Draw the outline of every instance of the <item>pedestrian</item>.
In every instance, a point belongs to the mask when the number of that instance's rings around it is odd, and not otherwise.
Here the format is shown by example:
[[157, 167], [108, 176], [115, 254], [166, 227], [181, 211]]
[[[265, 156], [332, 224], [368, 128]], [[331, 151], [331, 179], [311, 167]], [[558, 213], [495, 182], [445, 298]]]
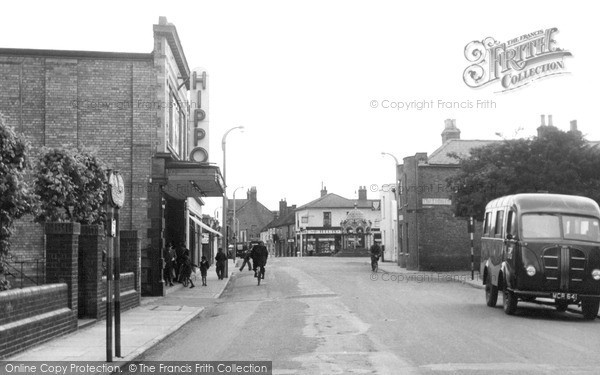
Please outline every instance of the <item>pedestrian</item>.
[[175, 249], [176, 254], [176, 258], [174, 266], [175, 272], [175, 281], [181, 283], [182, 281], [181, 272], [183, 264], [184, 259], [183, 258], [185, 247], [183, 242], [180, 242]]
[[381, 249], [376, 241], [371, 247], [370, 249], [371, 259], [372, 270], [374, 273], [377, 269], [377, 263], [381, 255]]
[[240, 269], [240, 271], [244, 271], [243, 270], [246, 265], [248, 265], [248, 267], [247, 267], [249, 271], [252, 271], [251, 256], [251, 250], [247, 250], [249, 249], [245, 246], [244, 245], [245, 250], [244, 255], [244, 260], [242, 265]]
[[[253, 247], [252, 252], [252, 258], [254, 269], [253, 267], [255, 273], [254, 277], [260, 277], [264, 279], [265, 272], [265, 268], [267, 260], [269, 254], [267, 249], [263, 241], [259, 241], [259, 243]], [[259, 273], [257, 273], [257, 269], [259, 269]]]
[[189, 250], [185, 248], [182, 258], [182, 263], [181, 274], [182, 282], [186, 287], [188, 283], [191, 285], [190, 288], [194, 288], [195, 286], [191, 278], [191, 275], [196, 265], [192, 264]]
[[220, 280], [224, 279], [225, 265], [227, 261], [227, 256], [223, 253], [223, 249], [219, 248], [217, 254], [215, 258], [216, 262], [216, 272], [219, 280]]
[[175, 257], [175, 251], [173, 248], [171, 243], [168, 243], [167, 247], [164, 249], [163, 256], [165, 260], [164, 277], [165, 281], [169, 286], [173, 286], [173, 276]]
[[207, 286], [206, 279], [207, 281], [207, 271], [210, 267], [210, 265], [205, 255], [201, 256], [201, 261], [199, 266], [201, 274], [202, 282], [202, 286]]

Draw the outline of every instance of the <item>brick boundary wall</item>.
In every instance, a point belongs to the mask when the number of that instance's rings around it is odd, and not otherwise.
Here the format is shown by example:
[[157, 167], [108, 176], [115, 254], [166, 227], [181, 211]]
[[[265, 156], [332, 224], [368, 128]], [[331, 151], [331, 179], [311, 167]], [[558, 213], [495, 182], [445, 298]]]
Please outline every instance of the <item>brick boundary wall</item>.
[[1, 359], [64, 334], [77, 330], [77, 316], [68, 306], [69, 287], [64, 283], [59, 283], [0, 292], [0, 359]]
[[[135, 283], [135, 275], [132, 271], [127, 273], [121, 273], [120, 277], [120, 290], [121, 312], [140, 306], [140, 294], [138, 290], [134, 289]], [[100, 290], [100, 300], [98, 306], [98, 319], [106, 319], [106, 277], [103, 275]]]

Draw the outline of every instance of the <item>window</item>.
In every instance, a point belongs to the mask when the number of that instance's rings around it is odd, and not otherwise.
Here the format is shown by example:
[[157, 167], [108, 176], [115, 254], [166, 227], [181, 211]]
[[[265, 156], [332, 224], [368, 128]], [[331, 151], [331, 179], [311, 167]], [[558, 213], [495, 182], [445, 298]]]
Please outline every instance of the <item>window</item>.
[[598, 219], [585, 217], [573, 216], [563, 216], [562, 219], [564, 238], [585, 241], [600, 242], [600, 225]]
[[487, 212], [485, 216], [484, 227], [484, 233], [485, 235], [489, 235], [490, 234], [491, 224], [491, 212]]
[[180, 157], [183, 150], [183, 144], [182, 135], [185, 128], [185, 114], [182, 110], [180, 105], [172, 91], [171, 90], [169, 97], [170, 97], [169, 114], [167, 130], [167, 141], [169, 146], [173, 152], [174, 152]]
[[323, 226], [326, 227], [331, 227], [331, 212], [323, 212]]
[[504, 212], [505, 211], [501, 210], [496, 212], [496, 217], [494, 235], [497, 237], [502, 235], [503, 231], [503, 224]]
[[523, 232], [522, 234], [524, 238], [561, 238], [559, 217], [557, 215], [547, 214], [526, 214], [522, 216], [522, 228]]
[[514, 211], [509, 211], [507, 221], [507, 234], [511, 234], [514, 237], [516, 237], [518, 233], [517, 226], [516, 215]]
[[305, 224], [308, 223], [308, 216], [302, 216], [301, 219], [301, 223]]

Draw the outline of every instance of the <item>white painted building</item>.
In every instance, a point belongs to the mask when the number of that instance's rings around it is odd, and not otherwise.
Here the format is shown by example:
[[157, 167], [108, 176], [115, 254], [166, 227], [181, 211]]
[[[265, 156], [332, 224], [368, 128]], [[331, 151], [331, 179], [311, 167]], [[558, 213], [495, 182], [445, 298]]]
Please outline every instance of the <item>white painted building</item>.
[[384, 260], [398, 262], [399, 246], [398, 223], [397, 212], [398, 214], [396, 195], [393, 182], [392, 184], [383, 185], [383, 187], [380, 191], [381, 211], [381, 221], [380, 226], [382, 243], [381, 244], [384, 249]]

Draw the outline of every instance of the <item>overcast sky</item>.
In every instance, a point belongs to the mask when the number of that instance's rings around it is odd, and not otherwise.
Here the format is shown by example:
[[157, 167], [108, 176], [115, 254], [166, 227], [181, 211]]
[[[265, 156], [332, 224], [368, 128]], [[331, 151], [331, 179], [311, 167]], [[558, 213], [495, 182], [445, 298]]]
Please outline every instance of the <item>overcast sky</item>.
[[[382, 185], [394, 181], [394, 159], [380, 156], [382, 151], [393, 153], [400, 159], [418, 152], [430, 153], [439, 147], [445, 118], [455, 118], [463, 139], [498, 139], [497, 132], [510, 139], [521, 126], [520, 138], [534, 135], [542, 114], [552, 114], [557, 127], [567, 130], [570, 120], [577, 119], [579, 128], [591, 140], [600, 140], [597, 102], [599, 50], [595, 28], [597, 17], [592, 5], [549, 1], [456, 2], [342, 1], [198, 1], [124, 2], [10, 2], [2, 5], [1, 48], [23, 48], [135, 52], [151, 52], [153, 45], [152, 25], [163, 15], [176, 26], [190, 67], [206, 67], [210, 81], [211, 162], [222, 164], [221, 135], [231, 127], [245, 125], [246, 131], [228, 135], [227, 174], [230, 195], [237, 186], [257, 186], [259, 200], [272, 210], [277, 209], [279, 200], [286, 197], [288, 204], [302, 205], [318, 197], [322, 181], [330, 192], [355, 199], [358, 186]], [[566, 74], [540, 79], [518, 90], [500, 93], [499, 82], [476, 90], [463, 83], [463, 71], [470, 65], [464, 54], [466, 44], [492, 36], [501, 43], [552, 26], [560, 30], [554, 35], [555, 45], [573, 54], [564, 60]], [[438, 108], [438, 101], [457, 102], [495, 101], [495, 108]], [[434, 101], [434, 108], [402, 110], [381, 107], [392, 102]], [[208, 201], [206, 213], [222, 205], [218, 202]], [[246, 196], [242, 188], [235, 197]], [[378, 193], [369, 193], [369, 198], [378, 198]]]

